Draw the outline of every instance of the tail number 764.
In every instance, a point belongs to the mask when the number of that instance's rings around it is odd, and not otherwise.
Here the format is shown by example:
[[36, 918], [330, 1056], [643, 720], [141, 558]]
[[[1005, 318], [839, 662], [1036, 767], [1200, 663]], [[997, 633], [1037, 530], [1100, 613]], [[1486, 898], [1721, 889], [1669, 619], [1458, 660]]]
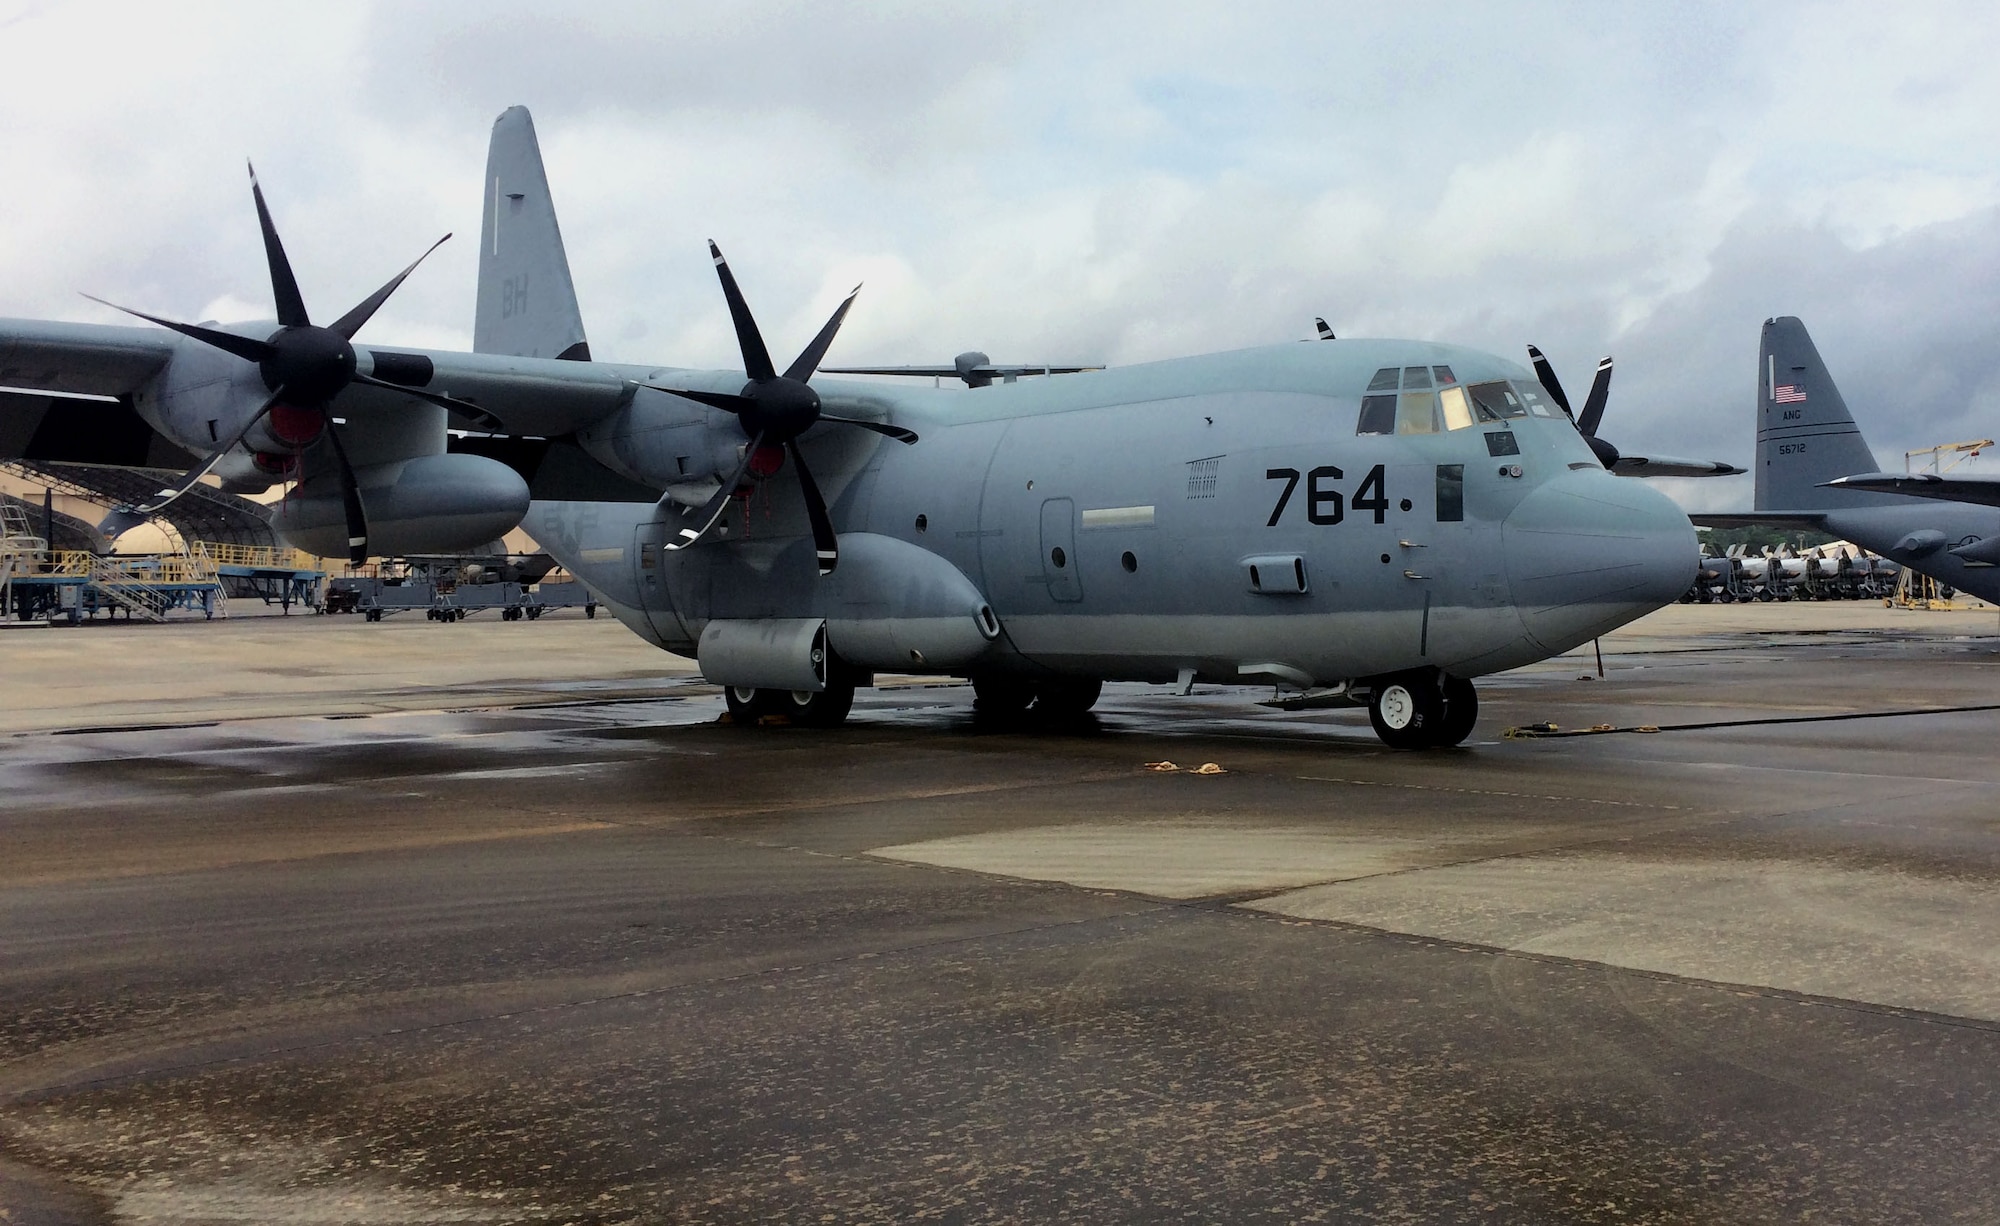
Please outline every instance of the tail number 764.
[[[1332, 484], [1344, 478], [1341, 468], [1329, 465], [1313, 468], [1304, 475], [1306, 486], [1306, 515], [1309, 522], [1318, 525], [1333, 525], [1343, 522], [1348, 504], [1358, 511], [1372, 511], [1375, 524], [1383, 524], [1389, 503], [1384, 488], [1384, 466], [1379, 464], [1371, 468], [1348, 499]], [[1266, 480], [1285, 482], [1266, 525], [1277, 526], [1301, 480], [1301, 473], [1292, 467], [1267, 469]]]

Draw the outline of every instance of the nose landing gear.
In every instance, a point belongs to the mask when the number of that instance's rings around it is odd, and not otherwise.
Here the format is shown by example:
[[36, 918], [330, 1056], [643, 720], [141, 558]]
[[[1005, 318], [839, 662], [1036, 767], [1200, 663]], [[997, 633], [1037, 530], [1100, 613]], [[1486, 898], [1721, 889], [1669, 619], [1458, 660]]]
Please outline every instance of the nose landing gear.
[[1370, 722], [1379, 738], [1392, 749], [1444, 748], [1459, 745], [1472, 732], [1478, 713], [1477, 691], [1469, 681], [1428, 670], [1415, 670], [1378, 679], [1372, 686], [1369, 699]]

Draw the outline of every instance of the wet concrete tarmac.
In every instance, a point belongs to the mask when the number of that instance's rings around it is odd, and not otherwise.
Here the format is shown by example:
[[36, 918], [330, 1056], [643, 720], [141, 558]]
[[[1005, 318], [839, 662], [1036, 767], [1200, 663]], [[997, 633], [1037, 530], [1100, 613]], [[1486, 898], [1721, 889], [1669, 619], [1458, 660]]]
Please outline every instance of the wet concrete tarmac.
[[[600, 622], [507, 626], [508, 669], [492, 634], [257, 631], [259, 668], [289, 644], [329, 643], [292, 699], [269, 695], [242, 719], [213, 667], [194, 726], [80, 730], [168, 722], [174, 701], [42, 703], [0, 752], [0, 1222], [623, 1222], [797, 1220], [1986, 1221], [2000, 1214], [2000, 643], [1991, 626], [1925, 619], [1802, 633], [1767, 611], [1673, 610], [1608, 641], [1605, 680], [1583, 654], [1483, 683], [1484, 717], [1468, 748], [1429, 755], [1384, 752], [1358, 712], [1283, 713], [1254, 707], [1255, 691], [1111, 687], [1094, 721], [1064, 730], [980, 725], [964, 687], [907, 685], [870, 693], [837, 733], [717, 726], [720, 700], [694, 676], [623, 658]], [[423, 655], [440, 689], [370, 680], [345, 697], [330, 677], [351, 652]], [[1503, 729], [1546, 722], [1603, 735], [1503, 740]], [[251, 630], [185, 632], [223, 659]], [[88, 629], [35, 652], [88, 651]]]

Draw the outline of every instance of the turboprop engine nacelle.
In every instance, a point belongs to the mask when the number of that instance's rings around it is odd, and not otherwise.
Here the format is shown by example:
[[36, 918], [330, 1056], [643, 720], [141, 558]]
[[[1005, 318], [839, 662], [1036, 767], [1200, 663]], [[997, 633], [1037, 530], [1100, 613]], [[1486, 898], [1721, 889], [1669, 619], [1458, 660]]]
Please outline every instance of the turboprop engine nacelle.
[[[861, 672], [949, 672], [970, 666], [1001, 633], [997, 617], [978, 589], [948, 560], [900, 540], [870, 533], [851, 533], [840, 536], [841, 565], [835, 574], [808, 588], [817, 607], [806, 617], [715, 617], [705, 623], [697, 653], [704, 677], [721, 685], [805, 691], [826, 689], [829, 653]], [[810, 566], [809, 555], [800, 548], [792, 561]]]
[[621, 475], [655, 488], [705, 485], [709, 491], [738, 465], [744, 436], [735, 419], [726, 413], [652, 388], [639, 387], [627, 404], [603, 419], [577, 432], [577, 442], [588, 454]]
[[[437, 454], [355, 469], [368, 526], [370, 551], [377, 555], [428, 554], [471, 551], [506, 534], [521, 523], [530, 503], [529, 488], [517, 472], [493, 459], [467, 454]], [[348, 553], [346, 518], [337, 478], [324, 473], [303, 483], [275, 508], [272, 526], [288, 543], [317, 556], [345, 558]]]

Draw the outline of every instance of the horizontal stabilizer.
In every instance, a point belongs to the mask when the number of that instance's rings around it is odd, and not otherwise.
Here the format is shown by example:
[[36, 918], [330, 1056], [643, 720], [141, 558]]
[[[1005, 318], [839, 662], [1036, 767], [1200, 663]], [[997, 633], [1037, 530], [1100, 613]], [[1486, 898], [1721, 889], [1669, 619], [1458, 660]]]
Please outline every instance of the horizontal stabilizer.
[[1858, 490], [2000, 507], [2000, 476], [1867, 473], [1843, 477], [1823, 484], [1830, 488]]
[[1734, 528], [1760, 526], [1814, 530], [1825, 530], [1827, 512], [1772, 512], [1742, 513], [1691, 513], [1689, 517], [1694, 526], [1712, 528]]
[[1615, 475], [1642, 477], [1689, 477], [1698, 478], [1743, 475], [1746, 469], [1720, 461], [1690, 459], [1670, 456], [1621, 454], [1610, 469]]

